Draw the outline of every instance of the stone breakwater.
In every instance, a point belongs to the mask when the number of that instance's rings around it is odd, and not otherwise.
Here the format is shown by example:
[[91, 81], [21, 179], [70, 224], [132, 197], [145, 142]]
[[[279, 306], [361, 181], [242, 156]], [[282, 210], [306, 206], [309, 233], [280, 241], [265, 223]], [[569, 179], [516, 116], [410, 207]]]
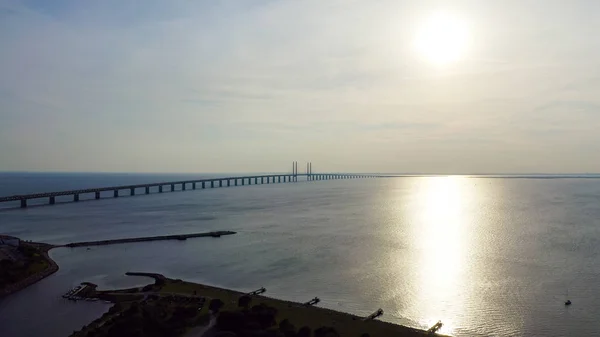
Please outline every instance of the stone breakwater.
[[[48, 255], [48, 251], [57, 247], [80, 247], [106, 245], [153, 241], [166, 240], [186, 240], [190, 238], [205, 237], [209, 237], [218, 238], [222, 236], [236, 234], [236, 232], [230, 231], [214, 231], [212, 232], [185, 234], [144, 237], [129, 238], [71, 243], [64, 245], [54, 245], [42, 243], [37, 243], [29, 242], [24, 244], [30, 245], [36, 247], [39, 251], [40, 255], [47, 261], [48, 267], [42, 271], [38, 272], [10, 285], [6, 286], [0, 290], [0, 298], [10, 295], [31, 285], [58, 271], [59, 267]], [[146, 275], [139, 276], [148, 276], [156, 278], [158, 276], [141, 273]]]
[[217, 238], [224, 235], [229, 235], [236, 234], [236, 232], [230, 231], [214, 231], [216, 232], [196, 233], [189, 234], [169, 235], [161, 236], [143, 237], [129, 238], [106, 240], [83, 242], [71, 243], [64, 245], [67, 247], [77, 247], [94, 246], [140, 242], [156, 241], [165, 240], [186, 240], [190, 238], [205, 237], [213, 237]]

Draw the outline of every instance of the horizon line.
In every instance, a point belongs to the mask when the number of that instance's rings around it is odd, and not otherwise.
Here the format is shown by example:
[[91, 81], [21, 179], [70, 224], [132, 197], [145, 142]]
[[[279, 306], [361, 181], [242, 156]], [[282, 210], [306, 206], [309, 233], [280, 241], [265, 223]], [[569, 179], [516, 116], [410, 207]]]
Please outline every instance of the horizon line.
[[[359, 172], [353, 171], [349, 172], [335, 171], [314, 172], [313, 175], [320, 174], [373, 174], [386, 175], [409, 176], [600, 176], [600, 172], [596, 173], [584, 172], [586, 173], [576, 172], [563, 173], [549, 172], [522, 172], [500, 173], [429, 173], [407, 172]], [[95, 174], [118, 175], [208, 175], [239, 174], [287, 174], [292, 172], [282, 171], [249, 171], [243, 172], [239, 171], [231, 172], [144, 172], [92, 171], [30, 171], [26, 170], [20, 171], [4, 171], [0, 170], [0, 174]], [[306, 175], [306, 172], [299, 172], [299, 175]]]

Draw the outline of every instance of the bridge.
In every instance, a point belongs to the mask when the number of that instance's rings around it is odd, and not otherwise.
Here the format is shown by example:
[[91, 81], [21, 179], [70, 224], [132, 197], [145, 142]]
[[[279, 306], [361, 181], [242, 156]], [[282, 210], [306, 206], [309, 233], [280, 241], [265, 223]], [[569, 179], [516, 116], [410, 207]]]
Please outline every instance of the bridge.
[[10, 196], [0, 197], [0, 203], [13, 202], [20, 202], [20, 207], [25, 209], [28, 205], [28, 200], [40, 199], [47, 198], [49, 206], [56, 204], [56, 198], [62, 196], [72, 196], [72, 202], [80, 202], [80, 196], [84, 194], [93, 194], [96, 200], [101, 199], [101, 192], [112, 192], [113, 199], [123, 195], [120, 191], [128, 191], [129, 196], [146, 195], [153, 193], [162, 193], [166, 191], [174, 192], [178, 186], [181, 191], [211, 188], [265, 184], [286, 183], [297, 182], [299, 177], [306, 177], [306, 181], [318, 181], [338, 179], [348, 179], [365, 178], [384, 177], [379, 175], [352, 174], [342, 173], [318, 173], [314, 174], [312, 171], [312, 163], [307, 163], [306, 173], [298, 173], [298, 163], [294, 161], [292, 173], [228, 177], [166, 182], [132, 185], [127, 185], [84, 189]]

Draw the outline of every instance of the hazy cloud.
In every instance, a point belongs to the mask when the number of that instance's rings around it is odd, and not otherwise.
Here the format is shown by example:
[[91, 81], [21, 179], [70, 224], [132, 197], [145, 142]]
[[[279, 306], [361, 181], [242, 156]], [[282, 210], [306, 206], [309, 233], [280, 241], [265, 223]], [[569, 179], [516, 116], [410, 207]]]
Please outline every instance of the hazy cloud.
[[[294, 1], [290, 0], [197, 2], [189, 1], [77, 1], [9, 0], [0, 5], [0, 170], [127, 171], [215, 172], [287, 170], [290, 160], [312, 160], [321, 170], [443, 173], [506, 172], [599, 172], [600, 163], [591, 158], [599, 143], [600, 40], [595, 38], [600, 26], [594, 15], [600, 8], [597, 1], [397, 1]], [[446, 9], [464, 18], [470, 27], [471, 41], [462, 61], [443, 67], [429, 64], [413, 50], [413, 42], [418, 25], [429, 13]]]

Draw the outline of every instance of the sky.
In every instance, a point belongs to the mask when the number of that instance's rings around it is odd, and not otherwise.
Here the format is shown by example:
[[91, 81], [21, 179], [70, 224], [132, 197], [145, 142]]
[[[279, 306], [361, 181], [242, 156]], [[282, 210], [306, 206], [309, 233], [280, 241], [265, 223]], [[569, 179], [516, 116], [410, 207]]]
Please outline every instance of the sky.
[[[381, 172], [437, 174], [509, 173], [600, 173], [600, 19], [600, 1], [526, 0], [471, 1], [333, 0], [247, 0], [197, 1], [117, 0], [95, 1], [0, 0], [0, 171], [155, 172], [280, 172], [291, 170], [291, 161], [298, 161], [301, 172], [310, 160], [315, 172]], [[427, 21], [441, 12], [463, 26], [465, 42], [457, 59], [443, 64], [430, 61], [416, 46]]]

